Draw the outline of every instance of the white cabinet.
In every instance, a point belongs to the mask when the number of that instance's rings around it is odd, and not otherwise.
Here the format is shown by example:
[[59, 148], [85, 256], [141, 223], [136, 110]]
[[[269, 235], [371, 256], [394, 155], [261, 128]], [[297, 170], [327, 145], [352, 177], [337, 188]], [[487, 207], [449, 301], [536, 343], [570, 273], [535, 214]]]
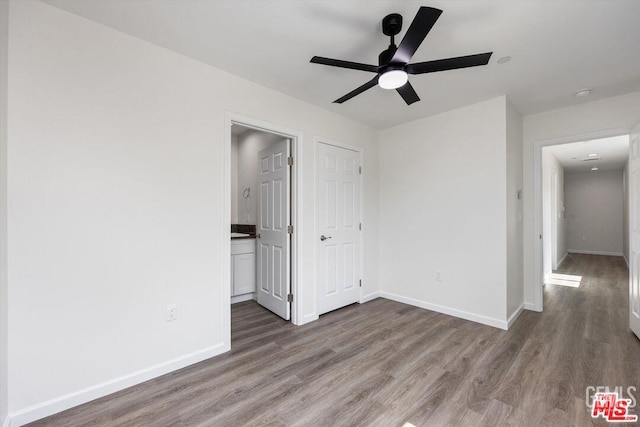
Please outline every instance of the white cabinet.
[[254, 293], [256, 290], [256, 270], [255, 247], [255, 239], [240, 239], [231, 241], [231, 296], [234, 297], [242, 295]]
[[233, 295], [235, 296], [255, 292], [255, 253], [249, 253], [245, 254], [233, 255]]

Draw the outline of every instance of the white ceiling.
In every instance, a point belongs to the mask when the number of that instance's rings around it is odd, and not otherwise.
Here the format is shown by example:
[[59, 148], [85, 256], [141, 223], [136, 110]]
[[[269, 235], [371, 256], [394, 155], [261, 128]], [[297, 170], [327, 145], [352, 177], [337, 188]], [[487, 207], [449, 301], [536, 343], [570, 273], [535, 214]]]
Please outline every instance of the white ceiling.
[[[564, 168], [566, 173], [588, 172], [594, 167], [598, 167], [598, 171], [615, 170], [622, 170], [628, 158], [629, 148], [629, 135], [593, 140], [568, 144], [558, 145], [544, 148], [553, 154]], [[597, 156], [589, 157], [589, 154], [597, 154]], [[597, 160], [584, 161], [584, 159], [595, 159]]]
[[[44, 0], [53, 5], [183, 54], [292, 96], [378, 128], [384, 128], [506, 94], [523, 115], [640, 90], [640, 24], [640, 0], [565, 1], [484, 1], [413, 1], [203, 0]], [[492, 51], [494, 55], [488, 66], [409, 77], [420, 98], [420, 102], [407, 106], [396, 92], [376, 87], [341, 105], [331, 102], [371, 79], [372, 74], [308, 63], [313, 55], [376, 64], [378, 54], [388, 46], [388, 38], [381, 33], [381, 19], [389, 13], [396, 12], [404, 16], [403, 35], [420, 6], [440, 7], [444, 12], [413, 58], [414, 62]], [[590, 97], [578, 99], [572, 94], [584, 87], [593, 87]], [[501, 66], [496, 59], [509, 55], [513, 59]]]

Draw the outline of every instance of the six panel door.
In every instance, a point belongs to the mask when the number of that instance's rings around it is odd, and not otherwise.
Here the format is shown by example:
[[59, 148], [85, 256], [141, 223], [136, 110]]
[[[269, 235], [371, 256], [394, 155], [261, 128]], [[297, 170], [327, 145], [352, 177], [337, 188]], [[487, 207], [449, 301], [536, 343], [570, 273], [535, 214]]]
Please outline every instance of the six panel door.
[[360, 154], [354, 151], [319, 142], [318, 153], [318, 257], [317, 305], [319, 315], [359, 301], [360, 292], [360, 249], [361, 243], [360, 220]]

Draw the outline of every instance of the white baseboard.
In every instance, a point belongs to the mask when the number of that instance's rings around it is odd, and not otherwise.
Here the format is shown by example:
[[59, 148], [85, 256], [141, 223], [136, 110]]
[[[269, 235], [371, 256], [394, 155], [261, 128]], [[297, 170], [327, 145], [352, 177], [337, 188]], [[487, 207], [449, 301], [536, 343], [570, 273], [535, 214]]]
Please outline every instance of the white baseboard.
[[136, 372], [52, 399], [9, 414], [8, 418], [9, 424], [5, 420], [5, 425], [13, 427], [21, 426], [96, 399], [177, 370], [221, 354], [229, 350], [229, 344], [221, 343], [216, 345]]
[[255, 293], [250, 293], [246, 294], [237, 296], [232, 296], [231, 299], [231, 304], [252, 300], [256, 300], [256, 298]]
[[523, 302], [511, 315], [507, 320], [507, 328], [510, 328], [515, 321], [520, 315], [523, 312], [524, 308], [524, 304]]
[[526, 302], [523, 304], [523, 308], [527, 310], [539, 312], [540, 310], [537, 309], [535, 304], [534, 303], [530, 303]]
[[381, 290], [380, 297], [388, 299], [437, 312], [487, 325], [505, 330], [507, 330], [508, 326], [506, 321], [460, 310], [407, 297], [402, 296], [387, 292]]
[[7, 415], [4, 420], [3, 423], [3, 427], [10, 427], [11, 424], [11, 420], [10, 416]]
[[380, 297], [380, 291], [376, 291], [376, 292], [371, 293], [362, 297], [359, 302], [361, 304], [371, 301]]
[[630, 268], [629, 263], [627, 258], [623, 253], [623, 258], [628, 268]]
[[569, 249], [568, 251], [569, 253], [584, 254], [594, 255], [615, 256], [624, 256], [623, 253], [619, 252], [594, 251], [586, 250], [579, 250]]

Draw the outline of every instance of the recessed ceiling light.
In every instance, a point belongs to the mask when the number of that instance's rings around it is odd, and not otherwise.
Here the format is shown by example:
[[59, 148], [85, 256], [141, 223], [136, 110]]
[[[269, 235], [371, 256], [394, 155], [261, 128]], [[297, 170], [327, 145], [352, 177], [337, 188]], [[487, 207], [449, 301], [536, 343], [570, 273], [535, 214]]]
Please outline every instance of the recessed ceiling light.
[[576, 92], [575, 95], [577, 97], [583, 97], [587, 96], [591, 93], [592, 89], [590, 88], [585, 88]]
[[597, 171], [598, 169], [598, 167], [594, 167], [590, 169], [593, 171]]
[[504, 64], [510, 61], [511, 59], [511, 57], [509, 56], [506, 56], [499, 58], [497, 61], [498, 64]]
[[596, 157], [599, 155], [596, 153], [592, 153], [587, 155], [589, 156], [587, 157]]

